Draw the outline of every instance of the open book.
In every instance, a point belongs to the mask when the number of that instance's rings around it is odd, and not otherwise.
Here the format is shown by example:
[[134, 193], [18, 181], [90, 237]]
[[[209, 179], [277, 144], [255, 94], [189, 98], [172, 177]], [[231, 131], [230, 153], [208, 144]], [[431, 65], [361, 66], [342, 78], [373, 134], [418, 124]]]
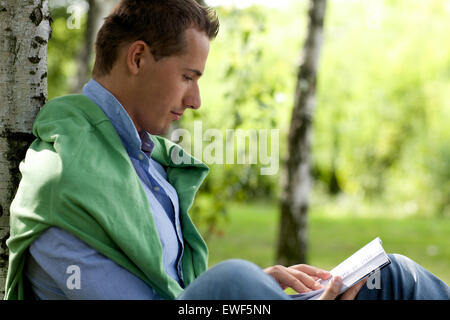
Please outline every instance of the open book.
[[[339, 276], [343, 279], [343, 284], [340, 293], [342, 293], [360, 281], [391, 263], [390, 261], [384, 249], [383, 249], [381, 240], [378, 237], [360, 249], [340, 264], [330, 271], [332, 277]], [[294, 295], [292, 295], [292, 298], [302, 300], [314, 300], [319, 298], [327, 286], [331, 278], [327, 280], [318, 280], [325, 288], [310, 292]]]

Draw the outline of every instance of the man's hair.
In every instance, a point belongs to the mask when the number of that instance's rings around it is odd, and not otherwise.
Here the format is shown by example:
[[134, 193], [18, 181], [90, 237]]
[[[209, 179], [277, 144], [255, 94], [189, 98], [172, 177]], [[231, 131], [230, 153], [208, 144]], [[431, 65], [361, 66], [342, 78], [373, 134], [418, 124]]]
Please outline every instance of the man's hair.
[[211, 41], [218, 35], [219, 23], [215, 10], [198, 4], [195, 0], [121, 0], [104, 22], [97, 35], [95, 46], [96, 56], [93, 70], [93, 74], [99, 76], [108, 74], [111, 70], [118, 57], [119, 50], [123, 44], [129, 43], [139, 40], [146, 42], [149, 46], [153, 56], [156, 61], [164, 57], [182, 54], [186, 46], [185, 30], [192, 27], [206, 34]]

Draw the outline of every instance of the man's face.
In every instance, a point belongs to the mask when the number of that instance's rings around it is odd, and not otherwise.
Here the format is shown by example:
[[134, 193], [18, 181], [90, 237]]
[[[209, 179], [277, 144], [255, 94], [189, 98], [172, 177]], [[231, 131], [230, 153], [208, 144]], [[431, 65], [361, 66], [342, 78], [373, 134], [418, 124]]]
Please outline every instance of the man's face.
[[[186, 29], [186, 48], [182, 55], [165, 57], [156, 62], [151, 58], [152, 63], [145, 63], [141, 72], [138, 77], [138, 87], [133, 90], [135, 92], [133, 113], [132, 117], [139, 132], [143, 129], [152, 134], [159, 135], [166, 132], [173, 121], [178, 120], [187, 108], [199, 109], [201, 102], [198, 81], [204, 71], [207, 58], [209, 51], [209, 40], [206, 34], [193, 28]], [[145, 50], [149, 54], [150, 50]]]

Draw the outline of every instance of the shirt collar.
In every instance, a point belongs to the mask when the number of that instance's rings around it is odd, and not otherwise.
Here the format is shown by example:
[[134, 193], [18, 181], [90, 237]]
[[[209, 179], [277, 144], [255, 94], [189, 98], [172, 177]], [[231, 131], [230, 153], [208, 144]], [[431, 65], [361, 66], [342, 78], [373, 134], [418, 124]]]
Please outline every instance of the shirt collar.
[[83, 94], [88, 97], [97, 104], [109, 119], [116, 130], [129, 155], [137, 158], [141, 150], [142, 150], [149, 158], [153, 150], [154, 144], [147, 132], [143, 130], [139, 133], [138, 132], [127, 112], [120, 102], [105, 88], [100, 83], [93, 79], [91, 79], [83, 88]]

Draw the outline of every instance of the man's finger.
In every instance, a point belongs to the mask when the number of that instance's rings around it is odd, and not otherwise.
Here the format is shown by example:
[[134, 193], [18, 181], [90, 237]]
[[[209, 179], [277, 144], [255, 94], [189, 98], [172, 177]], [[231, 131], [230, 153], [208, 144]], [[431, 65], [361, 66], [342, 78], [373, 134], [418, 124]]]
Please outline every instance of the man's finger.
[[299, 271], [293, 268], [287, 268], [287, 271], [302, 283], [308, 288], [312, 290], [317, 290], [323, 287], [321, 286], [319, 282], [318, 282], [311, 276], [301, 271]]
[[332, 279], [331, 280], [328, 286], [324, 292], [319, 299], [320, 300], [335, 300], [336, 298], [339, 294], [340, 289], [342, 286], [342, 278], [337, 276]]
[[300, 293], [310, 292], [311, 290], [304, 283], [288, 272], [287, 271], [278, 279], [280, 280], [280, 284], [285, 287], [289, 287]]
[[294, 265], [288, 268], [292, 268], [305, 273], [311, 276], [314, 276], [325, 280], [330, 278], [331, 277], [331, 273], [325, 270], [312, 266], [304, 264], [297, 264], [299, 265]]
[[264, 271], [274, 278], [279, 284], [283, 290], [287, 287], [289, 287], [300, 293], [312, 291], [303, 284], [303, 283], [292, 274], [292, 270], [288, 270], [288, 268], [280, 265], [275, 266], [264, 269]]

